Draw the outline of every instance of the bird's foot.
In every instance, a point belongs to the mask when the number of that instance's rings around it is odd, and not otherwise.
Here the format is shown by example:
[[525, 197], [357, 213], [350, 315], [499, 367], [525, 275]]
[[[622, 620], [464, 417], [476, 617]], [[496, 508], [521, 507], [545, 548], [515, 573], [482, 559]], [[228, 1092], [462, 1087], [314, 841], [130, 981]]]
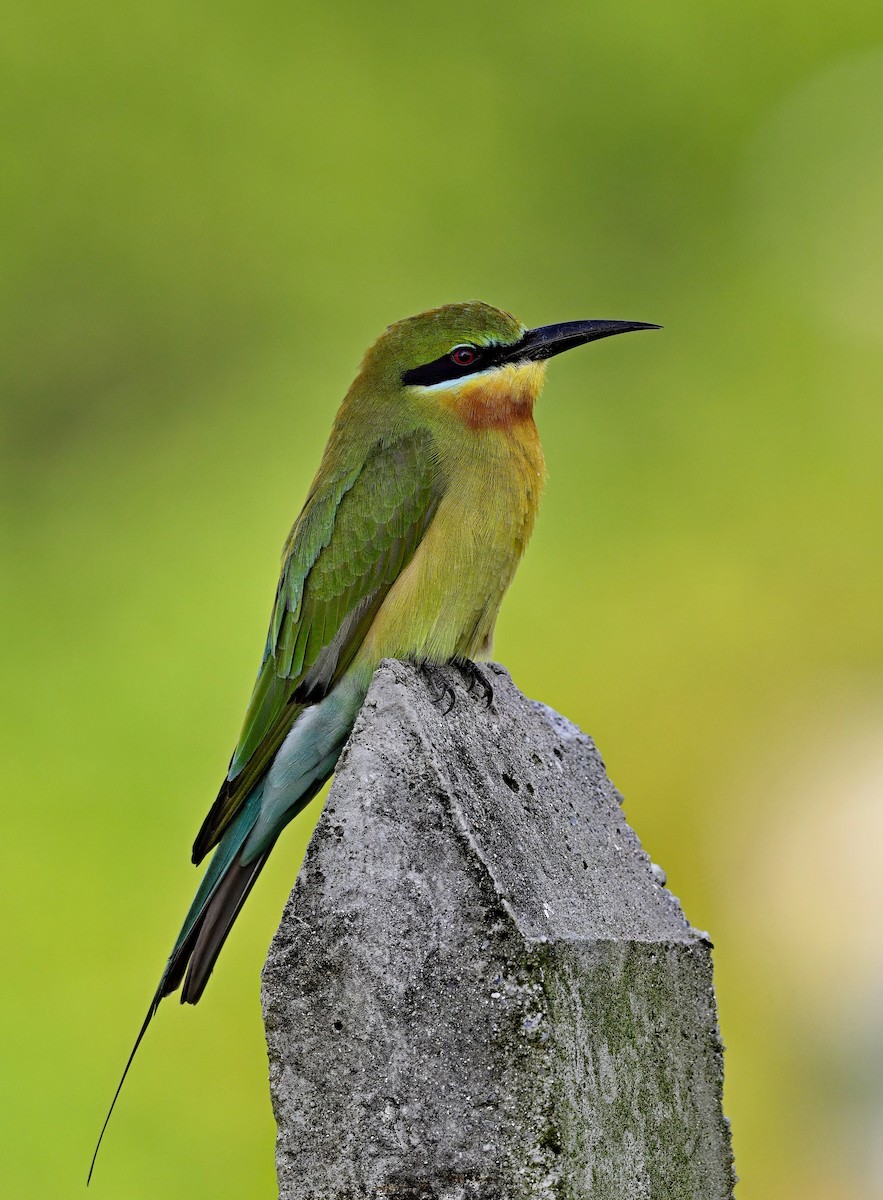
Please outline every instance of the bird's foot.
[[444, 676], [441, 668], [436, 664], [423, 661], [418, 664], [418, 671], [426, 682], [432, 695], [432, 701], [434, 705], [441, 705], [446, 702], [446, 707], [443, 708], [443, 715], [447, 715], [453, 709], [456, 699], [454, 689]]
[[486, 709], [490, 708], [494, 699], [494, 689], [492, 684], [480, 667], [470, 659], [464, 658], [455, 658], [451, 662], [467, 683], [467, 693], [471, 695], [480, 695], [483, 700]]
[[443, 665], [425, 662], [418, 663], [418, 670], [432, 692], [432, 700], [435, 705], [442, 706], [443, 715], [449, 714], [455, 706], [456, 700], [455, 690], [449, 681], [446, 672], [447, 667], [454, 668], [465, 682], [468, 696], [479, 696], [488, 710], [494, 701], [494, 688], [490, 681], [478, 665], [469, 659], [457, 657]]

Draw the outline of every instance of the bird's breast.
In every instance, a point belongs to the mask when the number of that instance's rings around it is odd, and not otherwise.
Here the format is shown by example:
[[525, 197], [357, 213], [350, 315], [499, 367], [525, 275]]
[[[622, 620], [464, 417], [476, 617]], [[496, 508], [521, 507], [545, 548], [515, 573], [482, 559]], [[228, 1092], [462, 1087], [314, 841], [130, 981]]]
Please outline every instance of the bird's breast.
[[449, 456], [447, 485], [431, 524], [414, 555], [384, 600], [364, 644], [365, 666], [384, 657], [423, 657], [440, 662], [455, 655], [475, 656], [488, 642], [499, 607], [532, 531], [545, 477], [545, 466], [536, 428], [531, 415], [504, 428], [488, 425], [463, 438]]

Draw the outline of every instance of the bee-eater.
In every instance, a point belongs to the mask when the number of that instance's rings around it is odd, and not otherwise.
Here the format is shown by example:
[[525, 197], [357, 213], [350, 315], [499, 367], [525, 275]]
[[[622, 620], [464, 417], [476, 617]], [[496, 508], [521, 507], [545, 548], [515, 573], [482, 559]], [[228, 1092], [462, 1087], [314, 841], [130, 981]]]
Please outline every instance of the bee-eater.
[[263, 659], [229, 770], [193, 845], [193, 863], [215, 850], [164, 970], [119, 1085], [161, 1000], [182, 986], [181, 1002], [197, 1003], [233, 923], [283, 828], [305, 807], [331, 775], [365, 697], [375, 669], [383, 658], [408, 658], [420, 664], [466, 663], [489, 656], [497, 612], [532, 531], [546, 471], [532, 410], [543, 385], [546, 360], [566, 350], [612, 335], [659, 326], [634, 321], [580, 320], [528, 329], [510, 314], [478, 301], [443, 306], [392, 324], [369, 349], [338, 412], [316, 477], [286, 543]]

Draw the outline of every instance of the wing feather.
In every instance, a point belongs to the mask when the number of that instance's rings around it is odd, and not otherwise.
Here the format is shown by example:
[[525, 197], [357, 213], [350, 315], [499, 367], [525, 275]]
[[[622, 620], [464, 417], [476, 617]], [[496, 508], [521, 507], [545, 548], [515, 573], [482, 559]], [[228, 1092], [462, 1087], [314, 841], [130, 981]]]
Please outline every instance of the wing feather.
[[305, 706], [328, 693], [352, 661], [389, 588], [412, 557], [434, 515], [442, 492], [431, 435], [423, 429], [374, 445], [359, 469], [334, 476], [313, 490], [287, 541], [264, 657], [228, 774], [193, 846], [193, 861], [198, 863], [215, 844], [267, 770], [297, 716]]

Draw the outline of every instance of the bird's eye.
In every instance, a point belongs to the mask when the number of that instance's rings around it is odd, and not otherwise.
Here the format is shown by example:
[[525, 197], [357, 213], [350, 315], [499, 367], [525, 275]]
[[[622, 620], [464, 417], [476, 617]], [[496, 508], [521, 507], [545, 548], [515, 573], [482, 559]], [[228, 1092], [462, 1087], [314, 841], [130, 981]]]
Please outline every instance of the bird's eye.
[[478, 355], [477, 351], [474, 347], [467, 345], [462, 345], [454, 348], [450, 353], [449, 357], [456, 365], [462, 367], [472, 365], [477, 359]]

